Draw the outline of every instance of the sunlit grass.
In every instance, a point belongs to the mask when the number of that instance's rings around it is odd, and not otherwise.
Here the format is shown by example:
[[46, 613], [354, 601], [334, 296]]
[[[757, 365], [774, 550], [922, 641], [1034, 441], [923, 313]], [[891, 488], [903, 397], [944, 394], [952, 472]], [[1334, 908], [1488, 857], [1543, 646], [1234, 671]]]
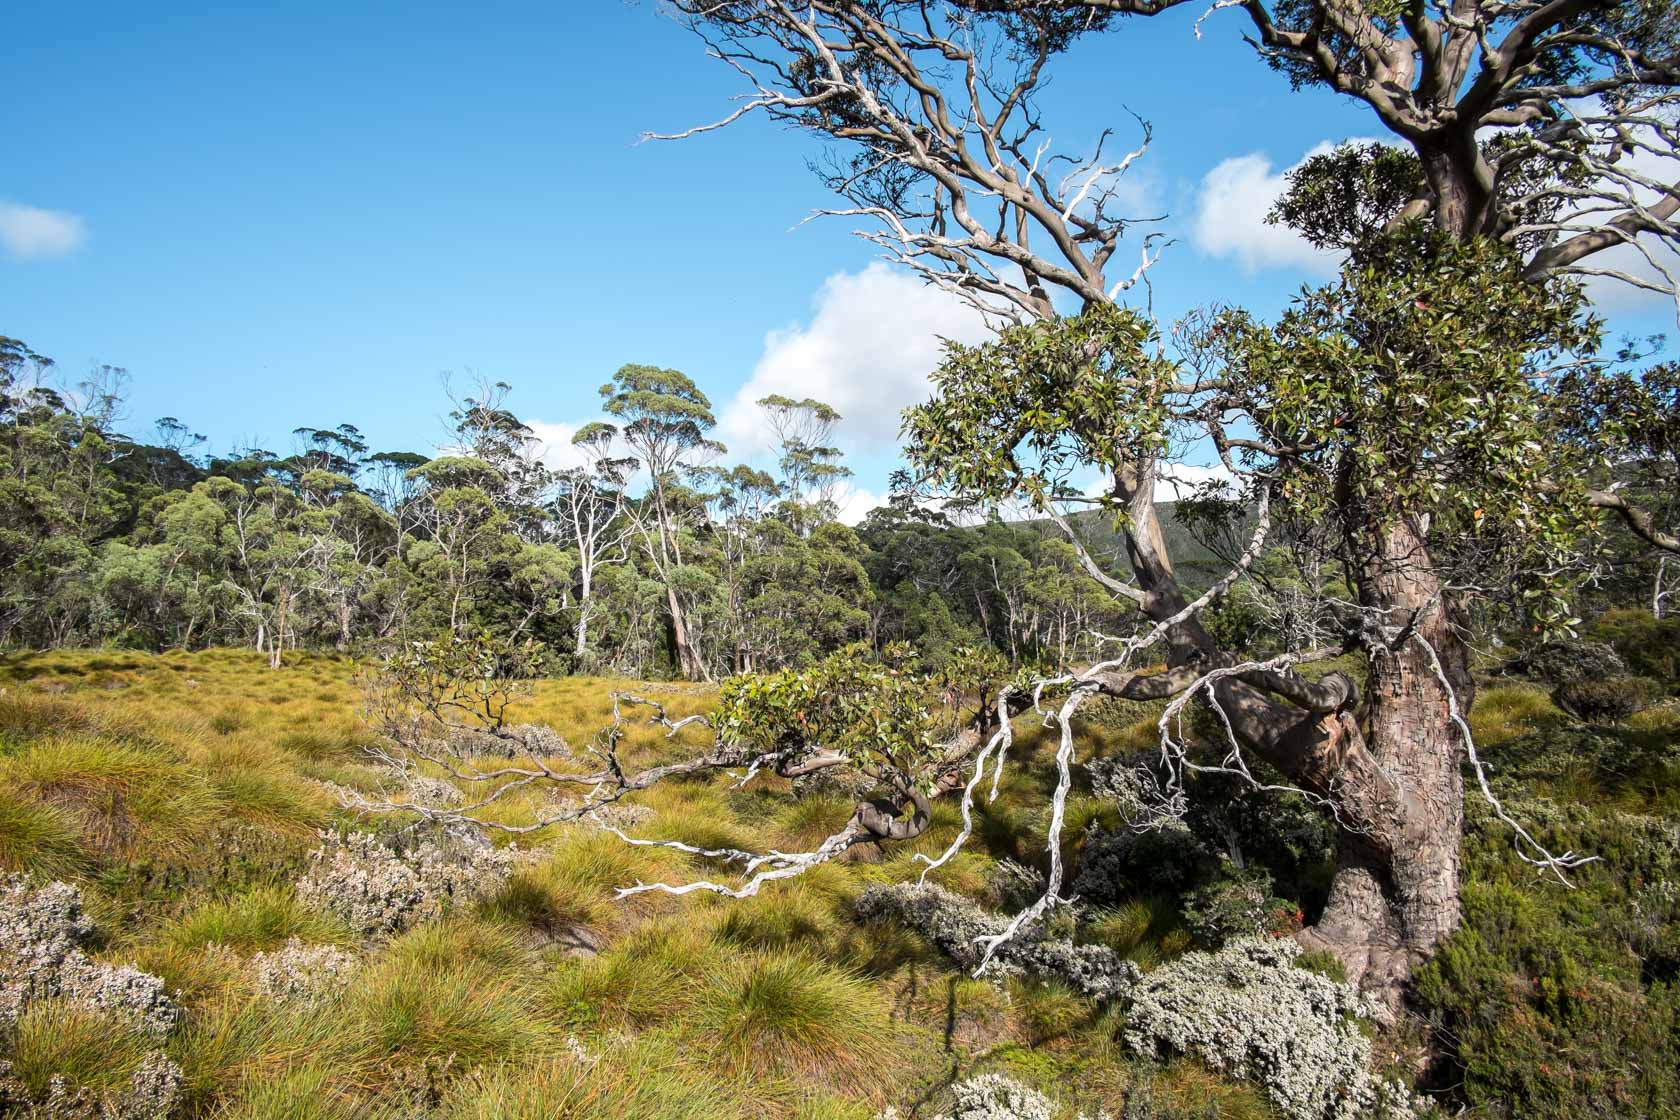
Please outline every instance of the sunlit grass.
[[58, 1000], [39, 1001], [26, 1009], [8, 1033], [10, 1073], [34, 1099], [46, 1100], [55, 1078], [61, 1078], [70, 1097], [79, 1089], [88, 1091], [94, 1100], [121, 1093], [153, 1044], [120, 1019]]
[[1544, 689], [1527, 683], [1502, 685], [1481, 690], [1468, 718], [1478, 745], [1491, 747], [1551, 725], [1567, 721], [1566, 716], [1552, 702]]
[[304, 905], [291, 885], [262, 886], [240, 895], [203, 904], [163, 931], [163, 937], [170, 944], [187, 950], [217, 944], [244, 953], [273, 949], [295, 936], [306, 942], [348, 943], [349, 931], [336, 921]]
[[[855, 899], [870, 884], [915, 879], [962, 827], [955, 798], [937, 800], [930, 829], [911, 843], [858, 846], [841, 859], [743, 900], [652, 892], [621, 901], [616, 890], [639, 883], [738, 880], [740, 864], [625, 843], [582, 822], [517, 839], [526, 854], [499, 893], [376, 945], [359, 945], [338, 924], [299, 903], [293, 886], [320, 827], [350, 823], [322, 781], [371, 791], [385, 778], [365, 757], [356, 664], [330, 655], [298, 655], [274, 672], [251, 650], [155, 654], [63, 652], [0, 658], [0, 868], [77, 881], [102, 924], [101, 956], [158, 974], [186, 1011], [167, 1048], [186, 1073], [185, 1117], [326, 1120], [428, 1115], [456, 1120], [544, 1117], [874, 1117], [888, 1102], [905, 1107], [1000, 1045], [1032, 1057], [1084, 1055], [1125, 1083], [1131, 1060], [1112, 1050], [1114, 1029], [1085, 999], [1051, 984], [1000, 985], [967, 977], [927, 941], [896, 923], [859, 921]], [[626, 832], [708, 848], [807, 850], [847, 822], [854, 804], [843, 796], [791, 797], [787, 780], [767, 775], [738, 790], [725, 778], [669, 782], [624, 800], [651, 813]], [[1044, 864], [1044, 797], [1054, 784], [1054, 736], [1023, 717], [997, 801], [981, 800], [970, 846], [931, 877], [948, 889], [983, 900], [997, 859]], [[709, 709], [715, 689], [596, 679], [538, 681], [509, 719], [551, 725], [589, 768], [583, 748], [610, 719], [614, 688], [657, 697], [673, 719]], [[294, 938], [344, 945], [362, 962], [342, 995], [318, 1005], [283, 1005], [256, 992], [249, 958]], [[47, 1009], [30, 1021], [31, 1070], [82, 1063], [104, 1046], [120, 1071], [129, 1045], [114, 1027]], [[1183, 948], [1171, 899], [1097, 916], [1085, 933], [1147, 966]], [[628, 706], [620, 759], [631, 769], [691, 755], [711, 737], [703, 727], [673, 737]], [[1063, 849], [1074, 855], [1088, 825], [1113, 826], [1112, 810], [1081, 788], [1069, 802]], [[497, 806], [497, 820], [525, 824], [576, 791], [533, 788]], [[1148, 719], [1095, 729], [1080, 742], [1080, 758], [1126, 750]], [[1198, 1075], [1167, 1073], [1161, 1091], [1178, 1101]], [[1240, 1117], [1247, 1097], [1210, 1078]]]

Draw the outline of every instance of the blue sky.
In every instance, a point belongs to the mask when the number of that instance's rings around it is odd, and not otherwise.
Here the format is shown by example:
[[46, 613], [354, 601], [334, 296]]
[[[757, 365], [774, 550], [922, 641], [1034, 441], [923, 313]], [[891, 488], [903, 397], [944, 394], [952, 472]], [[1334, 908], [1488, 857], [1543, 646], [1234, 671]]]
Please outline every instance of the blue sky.
[[[214, 448], [247, 441], [286, 451], [292, 427], [356, 422], [379, 448], [429, 448], [441, 438], [441, 371], [473, 372], [514, 384], [513, 406], [556, 438], [596, 413], [596, 388], [625, 361], [681, 367], [725, 410], [743, 388], [805, 384], [860, 415], [842, 428], [865, 489], [878, 492], [891, 462], [891, 414], [915, 391], [935, 349], [915, 332], [962, 331], [956, 315], [870, 262], [874, 251], [834, 223], [793, 226], [826, 197], [804, 166], [809, 142], [757, 121], [677, 144], [637, 143], [644, 130], [673, 130], [722, 115], [738, 82], [651, 3], [577, 0], [565, 5], [288, 4], [284, 5], [13, 5], [6, 17], [15, 73], [0, 111], [11, 154], [0, 177], [0, 333], [20, 338], [74, 376], [96, 361], [127, 367], [132, 377], [128, 429], [142, 435], [165, 413], [211, 435]], [[1156, 141], [1135, 173], [1140, 206], [1168, 211], [1176, 242], [1154, 274], [1160, 312], [1218, 300], [1273, 311], [1314, 271], [1297, 247], [1254, 225], [1272, 175], [1323, 141], [1374, 134], [1358, 108], [1325, 94], [1294, 95], [1242, 45], [1240, 17], [1210, 18], [1197, 42], [1188, 10], [1095, 39], [1059, 68], [1045, 106], [1057, 142], [1075, 148], [1131, 109], [1154, 122]], [[1618, 326], [1643, 332], [1672, 328], [1673, 310], [1653, 301], [1616, 311]], [[1210, 173], [1229, 188], [1214, 211], [1199, 205]], [[739, 409], [724, 434], [748, 439]]]

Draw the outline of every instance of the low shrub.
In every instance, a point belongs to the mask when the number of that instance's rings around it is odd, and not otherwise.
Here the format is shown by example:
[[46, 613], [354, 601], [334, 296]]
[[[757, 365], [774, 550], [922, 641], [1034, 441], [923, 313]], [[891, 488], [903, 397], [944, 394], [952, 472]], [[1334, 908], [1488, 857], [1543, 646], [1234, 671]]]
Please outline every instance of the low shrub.
[[335, 916], [356, 933], [365, 937], [387, 936], [444, 913], [452, 905], [468, 904], [496, 894], [511, 873], [516, 853], [510, 849], [494, 849], [475, 835], [463, 837], [441, 836], [399, 846], [370, 833], [353, 832], [346, 834], [322, 833], [323, 845], [311, 855], [312, 867], [296, 886], [302, 900]]
[[61, 882], [38, 888], [15, 876], [0, 880], [0, 1026], [18, 1022], [35, 1002], [51, 1000], [128, 1022], [130, 1029], [160, 1041], [176, 1023], [180, 1011], [156, 977], [132, 967], [116, 966], [93, 960], [82, 949], [94, 933], [94, 923], [84, 914], [79, 890]]
[[1593, 638], [1612, 646], [1633, 674], [1666, 682], [1671, 691], [1680, 690], [1680, 614], [1659, 619], [1645, 609], [1616, 609], [1607, 612], [1592, 623], [1587, 632]]
[[1603, 642], [1587, 640], [1555, 640], [1540, 644], [1525, 651], [1508, 665], [1508, 669], [1554, 687], [1566, 683], [1624, 675], [1628, 670], [1615, 649]]
[[308, 1003], [337, 996], [343, 990], [358, 965], [355, 957], [332, 944], [308, 944], [293, 936], [283, 947], [271, 952], [259, 952], [252, 958], [250, 965], [256, 989], [265, 996], [286, 1003]]
[[1138, 893], [1179, 893], [1186, 889], [1210, 861], [1208, 851], [1184, 825], [1175, 823], [1139, 832], [1128, 827], [1108, 832], [1099, 831], [1085, 841], [1072, 884], [1075, 893], [1090, 905], [1100, 907], [1117, 904]]
[[1625, 675], [1564, 681], [1552, 692], [1552, 699], [1556, 705], [1576, 718], [1595, 723], [1620, 723], [1647, 707], [1661, 695], [1661, 689], [1653, 680]]
[[1194, 1055], [1218, 1071], [1262, 1085], [1278, 1109], [1295, 1120], [1362, 1120], [1366, 1117], [1409, 1114], [1407, 1093], [1372, 1076], [1372, 1042], [1359, 1023], [1362, 1018], [1378, 1018], [1382, 1012], [1350, 986], [1293, 966], [1302, 949], [1293, 940], [1263, 937], [1235, 940], [1217, 953], [1191, 952], [1145, 976], [1133, 992], [1122, 1035], [1128, 1048], [1143, 1056]]
[[[857, 899], [857, 915], [867, 920], [899, 921], [924, 936], [964, 968], [971, 971], [980, 964], [984, 950], [979, 940], [1002, 932], [1010, 919], [986, 912], [978, 906], [935, 885], [900, 884], [871, 886]], [[1026, 928], [999, 946], [988, 968], [993, 976], [1023, 975], [1064, 981], [1088, 997], [1100, 1000], [1115, 999], [1128, 991], [1139, 975], [1137, 966], [1103, 945], [1078, 945], [1066, 940], [1045, 938], [1046, 930]]]
[[1185, 926], [1198, 944], [1216, 949], [1231, 939], [1291, 931], [1280, 915], [1294, 917], [1295, 905], [1273, 895], [1271, 875], [1261, 868], [1238, 870], [1228, 868], [1226, 874], [1191, 891], [1185, 898], [1181, 907]]
[[1680, 989], [1660, 981], [1647, 990], [1640, 986], [1641, 965], [1628, 945], [1596, 926], [1609, 912], [1602, 897], [1564, 898], [1552, 893], [1498, 882], [1471, 882], [1464, 889], [1464, 922], [1417, 974], [1417, 990], [1422, 1003], [1451, 1045], [1450, 1067], [1441, 1078], [1460, 1084], [1464, 1099], [1490, 1116], [1552, 1120], [1591, 1115], [1672, 1116], [1680, 1113]]

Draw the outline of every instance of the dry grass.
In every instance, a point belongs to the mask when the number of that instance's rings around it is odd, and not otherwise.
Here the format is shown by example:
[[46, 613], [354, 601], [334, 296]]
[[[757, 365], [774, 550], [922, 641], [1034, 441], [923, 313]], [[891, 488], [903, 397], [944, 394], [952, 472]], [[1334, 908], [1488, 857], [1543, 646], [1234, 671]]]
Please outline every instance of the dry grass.
[[[538, 1117], [873, 1117], [883, 1105], [925, 1098], [1001, 1043], [1065, 1070], [1078, 1054], [1127, 1070], [1112, 1046], [1113, 1028], [1087, 1003], [1059, 988], [1020, 984], [1006, 990], [962, 976], [918, 937], [890, 924], [858, 922], [853, 902], [867, 884], [919, 875], [914, 855], [941, 852], [961, 826], [955, 805], [941, 801], [926, 835], [883, 852], [870, 847], [747, 901], [650, 893], [620, 902], [615, 889], [638, 882], [729, 877], [730, 867], [664, 849], [631, 847], [584, 826], [561, 826], [519, 841], [530, 853], [497, 895], [381, 944], [357, 946], [337, 922], [300, 904], [292, 888], [320, 827], [349, 824], [324, 782], [372, 791], [382, 775], [366, 762], [355, 664], [339, 657], [300, 654], [277, 672], [248, 650], [153, 655], [67, 652], [0, 658], [0, 868], [77, 881], [102, 927], [103, 955], [160, 974], [186, 1011], [166, 1047], [187, 1075], [186, 1116], [248, 1120], [339, 1120], [428, 1115], [456, 1120]], [[852, 806], [838, 797], [789, 798], [787, 782], [767, 775], [741, 790], [723, 780], [674, 782], [630, 798], [653, 814], [631, 833], [710, 847], [806, 849], [844, 823]], [[1050, 739], [1028, 719], [1022, 723], [1004, 796], [980, 811], [975, 842], [936, 876], [946, 886], [978, 897], [997, 858], [1041, 859], [1044, 793], [1052, 781]], [[569, 678], [538, 683], [510, 718], [548, 724], [579, 748], [609, 721], [614, 687], [658, 697], [674, 718], [708, 709], [709, 688]], [[349, 946], [364, 962], [336, 1001], [286, 1007], [254, 992], [247, 960], [292, 938]], [[45, 1008], [7, 1045], [33, 1073], [58, 1063], [90, 1073], [101, 1047], [118, 1067], [129, 1058], [120, 1030]], [[688, 754], [705, 741], [704, 729], [669, 738], [660, 726], [632, 722], [620, 752], [635, 767]], [[1102, 937], [1147, 962], [1173, 933], [1146, 903], [1145, 912], [1104, 919]], [[509, 824], [534, 819], [553, 795], [537, 789], [498, 808]], [[1069, 845], [1109, 811], [1094, 799], [1070, 802]], [[1120, 750], [1141, 732], [1129, 727], [1096, 735], [1092, 752]]]

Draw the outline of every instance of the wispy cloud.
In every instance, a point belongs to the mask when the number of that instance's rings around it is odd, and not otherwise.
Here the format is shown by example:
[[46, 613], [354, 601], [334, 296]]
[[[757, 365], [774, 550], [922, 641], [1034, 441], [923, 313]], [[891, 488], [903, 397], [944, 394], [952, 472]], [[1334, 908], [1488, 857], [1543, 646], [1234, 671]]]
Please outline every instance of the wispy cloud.
[[0, 200], [0, 244], [9, 256], [20, 260], [67, 255], [77, 249], [86, 241], [86, 225], [83, 219], [70, 213], [39, 208], [18, 203]]

